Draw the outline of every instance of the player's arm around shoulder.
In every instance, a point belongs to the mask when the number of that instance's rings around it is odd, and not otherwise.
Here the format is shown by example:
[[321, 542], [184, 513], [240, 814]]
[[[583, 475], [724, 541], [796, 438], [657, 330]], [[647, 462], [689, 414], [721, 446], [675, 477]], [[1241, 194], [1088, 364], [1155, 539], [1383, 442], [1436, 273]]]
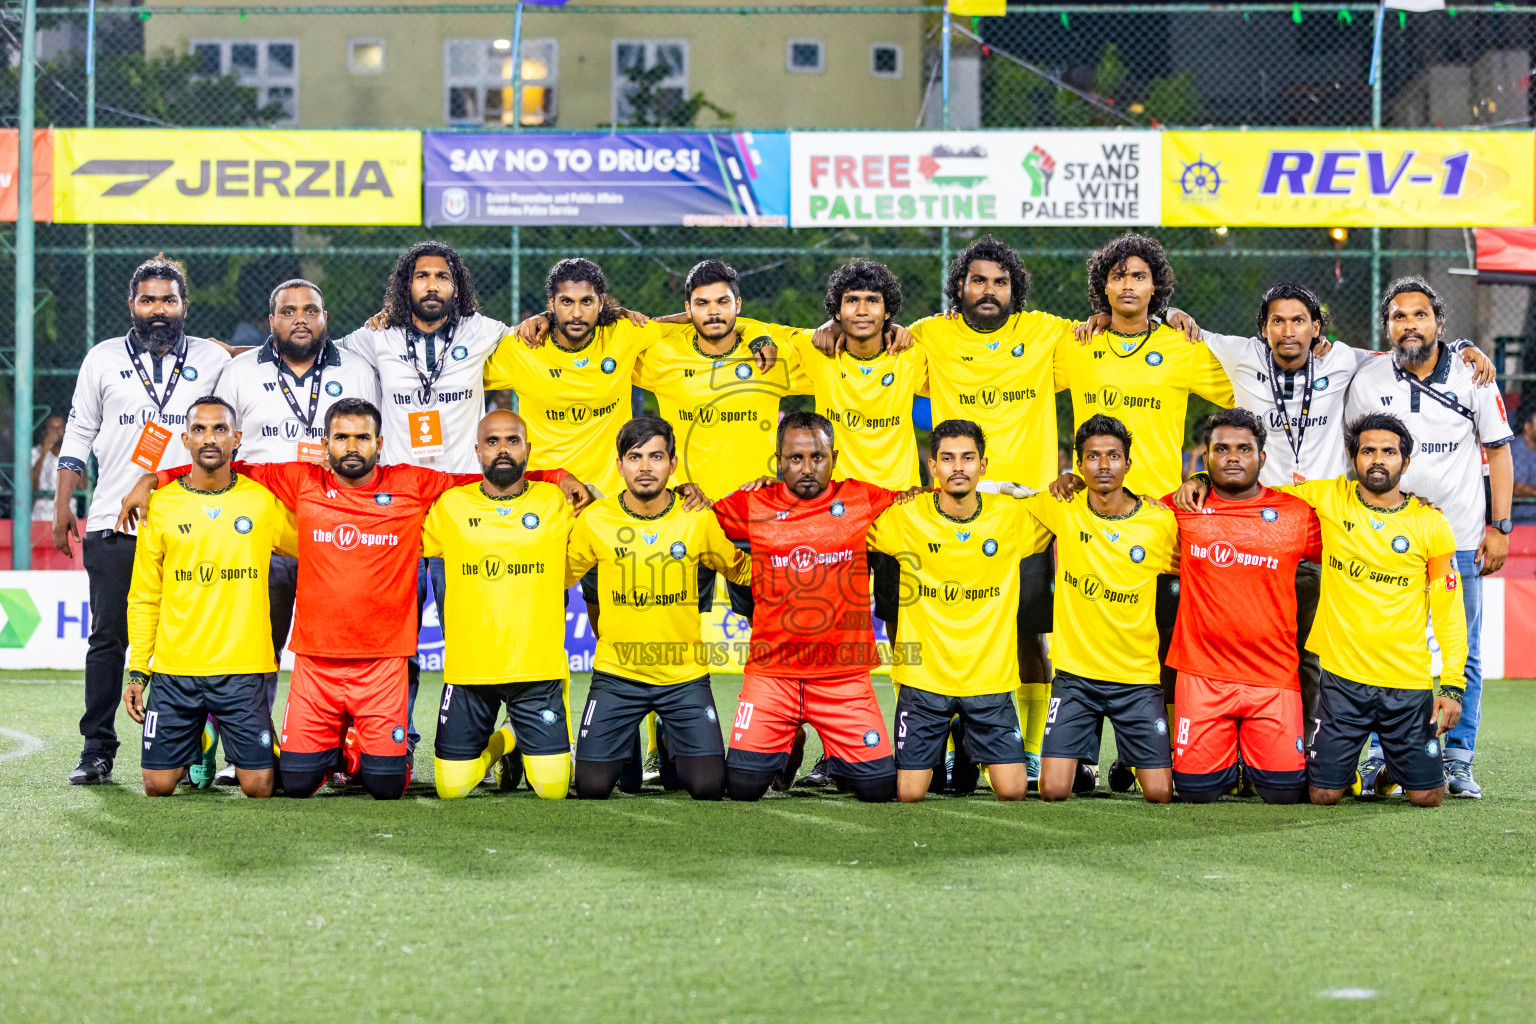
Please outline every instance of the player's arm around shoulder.
[[[137, 540], [127, 605], [128, 633], [131, 654], [129, 669], [147, 674], [153, 654], [163, 592], [163, 574], [166, 551], [166, 534], [159, 528], [157, 517], [151, 516], [142, 521]], [[149, 499], [152, 509], [158, 502], [163, 509], [166, 495], [156, 494]]]
[[728, 537], [711, 509], [701, 508], [682, 512], [684, 516], [691, 518], [695, 524], [694, 536], [698, 539], [700, 561], [708, 567], [724, 573], [729, 581], [741, 585], [751, 585], [751, 553], [740, 549]]
[[602, 516], [609, 498], [605, 498], [593, 504], [581, 517], [574, 517], [566, 547], [566, 577], [565, 584], [567, 588], [579, 581], [599, 560], [599, 553], [602, 549], [600, 539], [595, 532], [595, 525]]

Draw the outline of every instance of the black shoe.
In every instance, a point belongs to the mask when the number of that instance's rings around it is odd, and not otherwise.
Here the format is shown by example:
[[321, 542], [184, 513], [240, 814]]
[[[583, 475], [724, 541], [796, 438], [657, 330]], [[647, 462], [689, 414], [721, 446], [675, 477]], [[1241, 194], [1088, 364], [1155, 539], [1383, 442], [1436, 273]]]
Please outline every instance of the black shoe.
[[70, 785], [95, 785], [112, 781], [113, 758], [102, 753], [88, 750], [82, 754], [77, 765], [67, 778]]
[[821, 756], [810, 771], [796, 782], [794, 785], [821, 788], [827, 788], [836, 785], [828, 771], [827, 757]]
[[492, 767], [491, 773], [498, 791], [508, 793], [516, 791], [523, 779], [523, 762], [522, 753], [519, 747], [515, 747], [503, 755]]
[[1132, 792], [1136, 786], [1136, 781], [1134, 769], [1124, 764], [1117, 758], [1111, 765], [1109, 771], [1109, 786], [1112, 792], [1121, 793]]
[[1073, 795], [1082, 795], [1093, 792], [1097, 789], [1098, 781], [1098, 766], [1079, 761], [1072, 788]]

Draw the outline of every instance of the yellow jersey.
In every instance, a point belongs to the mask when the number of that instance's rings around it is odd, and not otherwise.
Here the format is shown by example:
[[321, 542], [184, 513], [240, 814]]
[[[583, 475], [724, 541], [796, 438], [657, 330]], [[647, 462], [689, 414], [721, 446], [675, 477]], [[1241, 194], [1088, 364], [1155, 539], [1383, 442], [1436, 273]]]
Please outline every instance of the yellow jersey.
[[1074, 340], [1063, 346], [1056, 364], [1056, 388], [1071, 390], [1075, 429], [1097, 413], [1121, 419], [1131, 435], [1130, 468], [1124, 486], [1135, 493], [1160, 498], [1176, 490], [1183, 483], [1183, 450], [1189, 394], [1193, 392], [1227, 409], [1235, 403], [1230, 379], [1207, 345], [1191, 343], [1183, 333], [1160, 323], [1149, 334], [1128, 336], [1106, 331], [1096, 334], [1086, 346]]
[[[1356, 481], [1341, 477], [1276, 488], [1300, 498], [1315, 509], [1321, 525], [1324, 558], [1318, 612], [1305, 645], [1328, 671], [1355, 682], [1391, 688], [1431, 689], [1431, 657], [1426, 638], [1426, 625], [1430, 617], [1427, 569], [1430, 559], [1456, 552], [1454, 532], [1443, 514], [1410, 498], [1395, 510], [1377, 509], [1362, 502]], [[1466, 623], [1459, 594], [1450, 618], [1460, 611], [1459, 640], [1456, 622], [1434, 623], [1445, 661], [1442, 677], [1460, 686], [1466, 655]]]
[[682, 500], [673, 494], [665, 511], [649, 518], [629, 512], [623, 493], [594, 502], [578, 518], [569, 544], [567, 581], [575, 582], [592, 566], [597, 565], [600, 619], [593, 669], [652, 685], [671, 685], [706, 677], [712, 665], [725, 665], [727, 652], [707, 650], [702, 641], [702, 620], [698, 605], [698, 562], [723, 572], [731, 582], [750, 584], [750, 555], [734, 547], [710, 510], [684, 511]]
[[212, 493], [189, 488], [183, 478], [154, 492], [138, 538], [128, 599], [129, 668], [135, 671], [194, 676], [276, 672], [277, 665], [272, 643], [268, 575], [271, 555], [291, 528], [287, 511], [269, 490], [239, 474], [228, 488]]
[[978, 333], [960, 317], [930, 316], [911, 325], [910, 329], [926, 357], [933, 423], [951, 419], [973, 420], [982, 428], [987, 441], [988, 475], [995, 480], [1013, 482], [1040, 490], [1058, 476], [1058, 437], [1053, 370], [1057, 348], [1073, 343], [1074, 322], [1039, 311], [1022, 311], [1011, 316], [997, 332]]
[[937, 492], [891, 507], [881, 514], [868, 534], [869, 547], [895, 557], [901, 568], [900, 610], [891, 673], [895, 683], [949, 696], [975, 696], [1011, 692], [1018, 684], [1017, 639], [1018, 563], [1022, 557], [1043, 549], [1048, 540], [1035, 546], [1036, 524], [1018, 500], [989, 494], [977, 494], [978, 508], [970, 518], [953, 518], [940, 509]]
[[839, 452], [832, 478], [860, 480], [893, 490], [903, 490], [920, 484], [919, 458], [912, 418], [913, 397], [926, 391], [928, 384], [926, 351], [916, 347], [895, 357], [884, 350], [866, 360], [844, 351], [831, 358], [820, 353], [811, 342], [814, 331], [771, 325], [767, 328], [782, 353], [788, 353], [808, 383], [818, 412], [834, 423], [834, 448]]
[[773, 336], [762, 324], [738, 317], [735, 345], [728, 351], [715, 357], [701, 350], [693, 324], [656, 324], [662, 331], [661, 341], [643, 353], [635, 366], [634, 384], [656, 394], [660, 415], [674, 427], [678, 464], [673, 484], [696, 483], [710, 498], [722, 497], [761, 475], [777, 475], [775, 456], [780, 399], [788, 394], [809, 392], [809, 387], [782, 351], [774, 367], [766, 375], [759, 370], [747, 345], [754, 339]]
[[512, 389], [518, 393], [520, 413], [527, 425], [533, 447], [528, 468], [535, 470], [562, 468], [606, 494], [617, 493], [623, 486], [617, 465], [614, 439], [620, 427], [631, 418], [631, 383], [637, 357], [660, 340], [667, 325], [651, 324], [641, 327], [622, 317], [616, 323], [597, 328], [584, 346], [576, 351], [562, 348], [550, 337], [538, 348], [529, 349], [514, 333], [504, 337], [484, 367], [484, 386], [488, 389]]
[[1160, 685], [1159, 638], [1155, 615], [1157, 575], [1172, 572], [1178, 548], [1178, 529], [1174, 513], [1139, 499], [1132, 513], [1119, 517], [1103, 516], [1093, 510], [1084, 493], [1070, 502], [1060, 502], [1046, 492], [1021, 500], [1036, 525], [1030, 541], [1033, 551], [1044, 550], [1053, 534], [1056, 541], [1056, 572], [1054, 588], [1054, 628], [1050, 655], [1054, 665], [1085, 678], [1107, 682]]
[[444, 558], [447, 592], [444, 604], [445, 682], [454, 685], [494, 684], [568, 679], [569, 668], [565, 649], [565, 550], [574, 520], [562, 491], [551, 483], [529, 482], [521, 494], [508, 498], [489, 496], [478, 482], [448, 490], [432, 506], [423, 523], [422, 540], [424, 556]]

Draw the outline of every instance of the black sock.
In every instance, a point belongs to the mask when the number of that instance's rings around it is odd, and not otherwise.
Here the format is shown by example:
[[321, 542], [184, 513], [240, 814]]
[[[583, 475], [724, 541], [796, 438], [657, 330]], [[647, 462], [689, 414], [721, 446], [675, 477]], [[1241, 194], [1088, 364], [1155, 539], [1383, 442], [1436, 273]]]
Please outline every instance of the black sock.
[[359, 774], [361, 783], [366, 791], [377, 800], [397, 800], [403, 797], [409, 781], [409, 774], [405, 772], [386, 774], [377, 773], [362, 769]]
[[847, 779], [848, 788], [861, 802], [878, 803], [894, 801], [897, 795], [897, 780], [895, 775], [871, 778]]
[[751, 802], [760, 800], [767, 791], [778, 772], [754, 771], [733, 767], [727, 764], [725, 769], [726, 793], [731, 800]]
[[606, 800], [610, 795], [628, 762], [610, 762], [577, 760], [575, 764], [575, 782], [578, 798], [586, 800]]
[[286, 797], [303, 799], [313, 796], [324, 784], [328, 773], [324, 771], [302, 772], [283, 770], [279, 774], [282, 794]]
[[696, 800], [719, 800], [724, 796], [726, 777], [724, 755], [692, 756], [679, 756], [674, 759], [678, 783]]

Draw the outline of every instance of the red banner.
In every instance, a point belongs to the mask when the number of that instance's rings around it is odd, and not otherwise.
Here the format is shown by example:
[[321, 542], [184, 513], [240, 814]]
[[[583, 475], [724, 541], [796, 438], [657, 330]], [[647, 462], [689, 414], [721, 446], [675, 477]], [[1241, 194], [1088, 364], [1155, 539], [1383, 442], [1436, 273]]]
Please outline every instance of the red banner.
[[[33, 204], [33, 220], [41, 222], [52, 222], [53, 215], [53, 129], [42, 129], [34, 131]], [[17, 214], [17, 196], [16, 185], [18, 158], [18, 131], [14, 129], [0, 130], [0, 221], [14, 222]]]

